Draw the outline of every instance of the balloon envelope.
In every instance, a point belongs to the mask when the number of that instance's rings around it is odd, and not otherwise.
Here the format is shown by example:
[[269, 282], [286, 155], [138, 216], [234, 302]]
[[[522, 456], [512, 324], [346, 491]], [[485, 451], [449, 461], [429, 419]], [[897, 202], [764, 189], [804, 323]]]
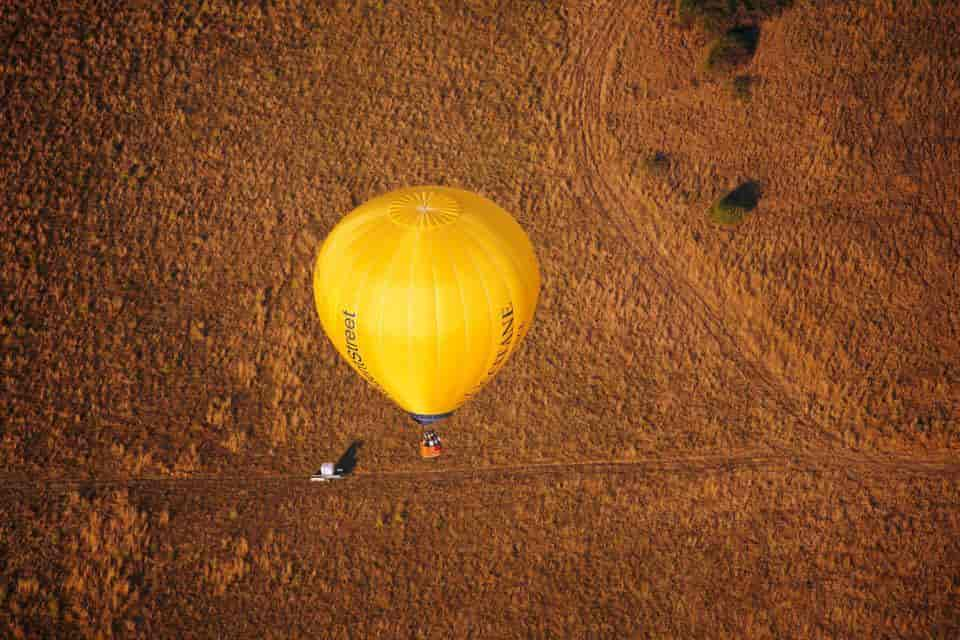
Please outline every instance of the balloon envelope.
[[514, 218], [493, 202], [477, 194], [448, 187], [426, 186], [401, 189], [373, 198], [345, 216], [328, 235], [320, 248], [314, 271], [315, 302], [325, 334], [354, 370], [422, 423], [446, 416], [483, 387], [506, 363], [530, 328], [539, 294], [540, 282], [539, 266], [531, 242]]

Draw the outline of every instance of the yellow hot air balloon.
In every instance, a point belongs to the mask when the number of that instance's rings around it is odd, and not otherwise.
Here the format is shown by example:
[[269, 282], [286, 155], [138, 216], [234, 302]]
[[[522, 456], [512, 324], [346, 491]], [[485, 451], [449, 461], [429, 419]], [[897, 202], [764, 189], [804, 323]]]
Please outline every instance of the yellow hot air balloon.
[[540, 289], [539, 265], [530, 240], [515, 219], [495, 203], [475, 193], [449, 187], [423, 186], [399, 189], [371, 199], [345, 216], [326, 237], [317, 256], [314, 274], [315, 302], [325, 334], [354, 370], [424, 426], [448, 416], [485, 385], [508, 360], [530, 328]]

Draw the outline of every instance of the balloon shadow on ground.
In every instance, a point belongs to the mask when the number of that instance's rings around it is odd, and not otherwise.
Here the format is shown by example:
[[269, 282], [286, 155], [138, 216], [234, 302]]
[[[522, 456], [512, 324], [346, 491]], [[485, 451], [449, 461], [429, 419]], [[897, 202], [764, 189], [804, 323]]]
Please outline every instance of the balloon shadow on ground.
[[348, 475], [353, 472], [356, 467], [358, 462], [357, 458], [357, 454], [359, 450], [364, 444], [362, 440], [355, 440], [348, 448], [340, 458], [336, 461], [335, 468], [337, 473], [343, 475]]

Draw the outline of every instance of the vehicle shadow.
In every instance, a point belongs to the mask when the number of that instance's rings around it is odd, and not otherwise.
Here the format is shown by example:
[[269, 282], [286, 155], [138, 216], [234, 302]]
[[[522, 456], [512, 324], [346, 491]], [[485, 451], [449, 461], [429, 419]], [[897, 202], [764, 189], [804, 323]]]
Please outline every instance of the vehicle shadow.
[[363, 445], [363, 440], [355, 440], [348, 448], [335, 464], [336, 472], [341, 475], [348, 475], [354, 471], [358, 463], [357, 456], [359, 450]]

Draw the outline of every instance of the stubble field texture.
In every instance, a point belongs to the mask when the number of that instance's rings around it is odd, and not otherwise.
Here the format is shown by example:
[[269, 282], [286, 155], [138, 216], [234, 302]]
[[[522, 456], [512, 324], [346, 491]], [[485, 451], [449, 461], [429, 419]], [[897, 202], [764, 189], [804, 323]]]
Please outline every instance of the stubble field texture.
[[[960, 638], [960, 65], [960, 9], [955, 3], [919, 0], [753, 2], [406, 0], [358, 2], [0, 2], [0, 314], [0, 633], [3, 637], [256, 638], [746, 638]], [[323, 236], [351, 209], [385, 190], [436, 183], [477, 191], [510, 211], [527, 230], [539, 257], [544, 283], [534, 325], [520, 349], [492, 383], [440, 427], [447, 452], [429, 464], [415, 454], [419, 432], [400, 411], [352, 372], [323, 335], [313, 303], [312, 266]], [[357, 472], [340, 483], [310, 484], [309, 473], [360, 441]], [[740, 6], [718, 20], [706, 8]]]

